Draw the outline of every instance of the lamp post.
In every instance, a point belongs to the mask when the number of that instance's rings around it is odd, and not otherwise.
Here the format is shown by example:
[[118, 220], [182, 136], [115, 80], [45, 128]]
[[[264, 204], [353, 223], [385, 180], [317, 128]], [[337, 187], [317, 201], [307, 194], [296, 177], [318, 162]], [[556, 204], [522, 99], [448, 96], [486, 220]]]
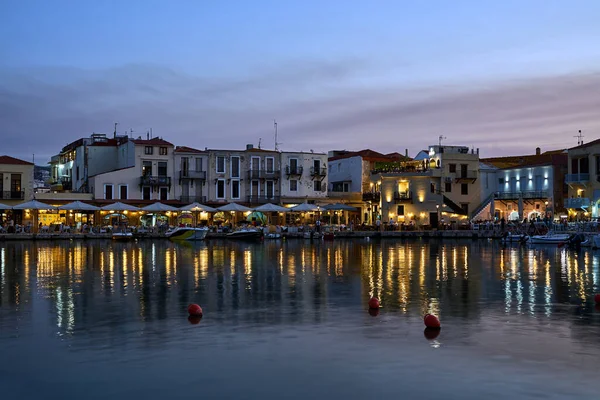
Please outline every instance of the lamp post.
[[441, 221], [440, 216], [440, 205], [438, 204], [436, 204], [436, 209], [438, 224], [437, 229], [440, 230], [440, 225]]

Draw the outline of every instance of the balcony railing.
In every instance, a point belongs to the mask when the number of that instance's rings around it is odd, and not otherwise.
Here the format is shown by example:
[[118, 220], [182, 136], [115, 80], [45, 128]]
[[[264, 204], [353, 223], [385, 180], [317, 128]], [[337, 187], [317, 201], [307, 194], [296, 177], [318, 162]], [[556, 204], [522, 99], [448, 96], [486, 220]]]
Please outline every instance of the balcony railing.
[[477, 179], [477, 171], [473, 170], [469, 170], [465, 171], [458, 171], [455, 173], [455, 177], [456, 181], [465, 180], [473, 180]]
[[267, 197], [269, 196], [248, 196], [247, 202], [257, 204], [255, 203], [263, 204], [270, 203], [277, 204], [281, 201], [279, 196]]
[[285, 171], [286, 175], [296, 175], [301, 176], [303, 173], [303, 166], [295, 166], [297, 167], [286, 166]]
[[280, 175], [280, 170], [275, 170], [255, 169], [251, 169], [249, 170], [248, 171], [248, 178], [251, 179], [278, 179]]
[[397, 203], [408, 202], [412, 201], [412, 194], [411, 190], [406, 192], [394, 192], [393, 197], [394, 202]]
[[206, 171], [200, 171], [190, 170], [184, 171], [186, 170], [181, 170], [180, 173], [180, 179], [189, 179], [206, 180]]
[[184, 203], [192, 203], [197, 202], [203, 204], [207, 202], [207, 196], [180, 196], [180, 201]]
[[578, 174], [566, 174], [565, 179], [566, 183], [582, 183], [589, 182], [590, 178], [590, 174], [588, 173], [580, 173]]
[[379, 202], [381, 198], [381, 192], [363, 192], [362, 197], [363, 201]]
[[587, 208], [589, 207], [591, 202], [589, 198], [567, 198], [565, 202], [566, 208], [573, 209], [583, 208]]
[[171, 177], [163, 176], [155, 176], [145, 175], [147, 176], [142, 176], [140, 179], [140, 184], [144, 186], [171, 186]]
[[315, 168], [314, 166], [310, 168], [310, 172], [311, 176], [326, 176], [327, 172], [327, 167]]
[[24, 198], [24, 191], [0, 191], [2, 195], [2, 199], [7, 200], [23, 200]]
[[549, 196], [549, 192], [544, 190], [540, 191], [535, 191], [503, 192], [505, 191], [496, 192], [494, 197], [497, 199], [503, 199], [507, 200], [523, 198], [524, 199], [547, 199]]

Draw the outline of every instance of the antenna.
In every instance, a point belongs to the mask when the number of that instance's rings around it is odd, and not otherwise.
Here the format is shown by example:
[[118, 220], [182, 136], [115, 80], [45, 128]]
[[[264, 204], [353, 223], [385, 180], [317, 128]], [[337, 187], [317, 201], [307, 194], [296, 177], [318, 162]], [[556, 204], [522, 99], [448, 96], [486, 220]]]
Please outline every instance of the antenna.
[[442, 146], [442, 140], [444, 140], [448, 138], [442, 135], [440, 135], [439, 138], [439, 146]]
[[274, 118], [274, 122], [275, 140], [275, 151], [278, 151], [278, 145], [281, 143], [278, 143], [278, 126], [276, 121]]
[[117, 127], [118, 123], [116, 121], [114, 124], [114, 137], [116, 140], [117, 132]]
[[258, 149], [261, 149], [261, 142], [262, 138], [259, 138], [258, 147]]
[[573, 136], [578, 139], [578, 145], [582, 145], [583, 143], [583, 137], [584, 137], [581, 130], [580, 131], [579, 129], [578, 134], [579, 135]]

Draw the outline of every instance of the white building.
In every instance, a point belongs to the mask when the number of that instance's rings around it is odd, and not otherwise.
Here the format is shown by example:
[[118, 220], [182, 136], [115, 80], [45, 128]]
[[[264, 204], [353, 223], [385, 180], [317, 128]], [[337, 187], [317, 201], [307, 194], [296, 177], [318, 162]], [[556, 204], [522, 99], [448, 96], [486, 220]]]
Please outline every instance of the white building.
[[303, 202], [313, 202], [327, 197], [328, 182], [327, 165], [327, 155], [323, 153], [287, 152], [282, 152], [280, 155], [283, 174], [281, 181], [281, 204], [297, 204]]
[[184, 146], [179, 146], [174, 149], [174, 163], [175, 173], [174, 177], [176, 181], [174, 185], [174, 197], [182, 202], [187, 203], [197, 202], [203, 204], [207, 202], [208, 196], [207, 178], [208, 158], [208, 152]]

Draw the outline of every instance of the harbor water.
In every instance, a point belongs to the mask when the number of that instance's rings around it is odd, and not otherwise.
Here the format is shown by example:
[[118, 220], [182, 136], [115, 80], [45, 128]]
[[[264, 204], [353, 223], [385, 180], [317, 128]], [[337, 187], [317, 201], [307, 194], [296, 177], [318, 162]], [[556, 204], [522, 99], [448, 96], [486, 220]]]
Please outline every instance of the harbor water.
[[[367, 240], [358, 239], [333, 241], [275, 240], [258, 243], [239, 243], [217, 240], [184, 245], [163, 240], [118, 243], [108, 240], [86, 241], [0, 241], [0, 392], [3, 399], [351, 399], [381, 398], [448, 399], [584, 399], [599, 398], [597, 373], [600, 356], [600, 308], [594, 305], [593, 295], [600, 292], [600, 251], [584, 250], [577, 252], [555, 246], [504, 246], [492, 240], [412, 239]], [[439, 332], [424, 331], [422, 316], [427, 313], [438, 315], [443, 326]], [[188, 319], [187, 305], [198, 302], [205, 311], [202, 319]], [[367, 310], [370, 296], [381, 298], [382, 308], [377, 312]]]

